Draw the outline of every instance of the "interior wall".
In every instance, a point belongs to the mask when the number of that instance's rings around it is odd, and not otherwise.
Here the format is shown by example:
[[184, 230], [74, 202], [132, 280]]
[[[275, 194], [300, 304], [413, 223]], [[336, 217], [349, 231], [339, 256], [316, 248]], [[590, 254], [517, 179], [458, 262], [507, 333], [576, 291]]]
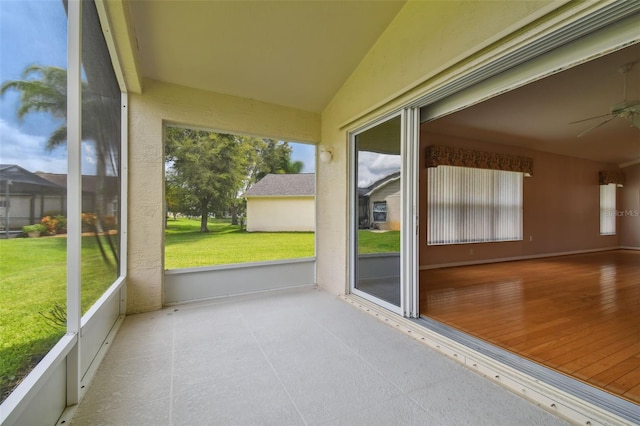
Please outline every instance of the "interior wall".
[[[620, 231], [614, 236], [601, 236], [599, 231], [600, 215], [598, 171], [617, 168], [616, 165], [586, 160], [526, 149], [464, 139], [429, 132], [428, 123], [421, 125], [420, 140], [420, 159], [419, 182], [420, 206], [420, 265], [425, 266], [539, 255], [612, 248], [620, 246]], [[490, 152], [515, 154], [534, 158], [534, 176], [523, 178], [523, 241], [427, 246], [427, 170], [425, 166], [425, 147], [432, 144], [459, 147]]]
[[[317, 283], [335, 293], [344, 293], [348, 288], [349, 230], [349, 164], [348, 160], [349, 144], [348, 132], [357, 128], [410, 99], [413, 90], [423, 91], [442, 83], [444, 79], [452, 79], [470, 63], [464, 62], [493, 44], [497, 50], [511, 42], [507, 37], [519, 31], [521, 37], [527, 36], [522, 28], [564, 6], [569, 1], [544, 1], [500, 2], [500, 13], [496, 13], [496, 3], [475, 1], [433, 2], [408, 1], [322, 113], [322, 140], [319, 147], [333, 150], [332, 162], [318, 164], [317, 199], [317, 234], [323, 236], [317, 240]], [[583, 6], [572, 3], [569, 9]]]
[[163, 303], [164, 259], [164, 159], [163, 127], [165, 123], [176, 123], [214, 130], [304, 142], [316, 142], [320, 140], [320, 115], [261, 102], [148, 80], [144, 80], [144, 90], [142, 94], [130, 94], [129, 101], [129, 186], [128, 208], [129, 214], [127, 298], [127, 313], [141, 312], [159, 309]]
[[620, 206], [619, 210], [621, 215], [618, 219], [618, 225], [620, 232], [620, 245], [624, 247], [640, 249], [640, 163], [622, 169], [626, 178], [626, 182], [624, 188], [620, 189], [618, 201]]

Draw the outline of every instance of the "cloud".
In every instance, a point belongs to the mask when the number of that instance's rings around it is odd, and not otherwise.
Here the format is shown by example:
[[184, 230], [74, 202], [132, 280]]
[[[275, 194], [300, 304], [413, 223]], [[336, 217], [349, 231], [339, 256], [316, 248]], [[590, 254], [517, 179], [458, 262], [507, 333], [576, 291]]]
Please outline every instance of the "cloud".
[[358, 186], [362, 188], [367, 187], [378, 180], [392, 173], [399, 171], [401, 167], [401, 159], [399, 155], [388, 155], [362, 151], [358, 153]]
[[66, 150], [62, 149], [56, 149], [50, 152], [45, 149], [47, 138], [43, 136], [30, 135], [9, 124], [4, 120], [0, 118], [0, 163], [5, 164], [16, 164], [32, 172], [39, 171], [54, 173], [66, 173], [67, 167], [66, 154]]

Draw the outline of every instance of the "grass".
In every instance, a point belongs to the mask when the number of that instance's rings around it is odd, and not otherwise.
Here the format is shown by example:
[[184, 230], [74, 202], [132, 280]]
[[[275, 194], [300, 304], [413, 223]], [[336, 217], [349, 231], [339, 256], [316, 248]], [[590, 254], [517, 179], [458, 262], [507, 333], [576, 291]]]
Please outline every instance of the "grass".
[[214, 220], [209, 223], [209, 233], [199, 233], [199, 220], [192, 220], [180, 217], [177, 221], [170, 219], [165, 234], [165, 268], [170, 269], [265, 261], [309, 257], [314, 256], [314, 232], [281, 232], [277, 233], [267, 232], [248, 233], [237, 226], [223, 220]]
[[[232, 225], [226, 220], [210, 220], [208, 225], [209, 233], [200, 233], [200, 220], [180, 218], [176, 220], [170, 219], [165, 234], [165, 269], [172, 269], [276, 260], [290, 259], [314, 256], [315, 236], [313, 232], [257, 232], [249, 233], [240, 229], [238, 225]], [[359, 230], [359, 250], [360, 254], [400, 251], [399, 231], [376, 232], [365, 230]]]
[[[35, 239], [31, 238], [0, 240], [0, 292], [2, 299], [0, 307], [0, 396], [3, 401], [13, 388], [39, 361], [60, 338], [65, 333], [65, 327], [47, 319], [43, 316], [51, 317], [56, 305], [64, 307], [66, 303], [66, 238], [48, 237]], [[82, 246], [82, 311], [86, 312], [116, 278], [116, 268], [114, 263], [108, 265], [102, 258], [94, 237], [83, 237]]]
[[[65, 328], [51, 323], [43, 315], [49, 316], [56, 305], [64, 307], [66, 303], [66, 238], [37, 238], [0, 240], [0, 292], [2, 299], [0, 306], [0, 389], [2, 400], [64, 334]], [[210, 233], [199, 233], [199, 221], [182, 218], [175, 221], [170, 218], [165, 234], [165, 268], [170, 269], [310, 257], [314, 256], [315, 236], [313, 232], [248, 233], [224, 220], [212, 220], [209, 224]], [[84, 314], [116, 278], [116, 264], [107, 265], [100, 255], [95, 237], [83, 237], [82, 248], [82, 309]], [[359, 234], [359, 253], [391, 252], [400, 250], [399, 231], [377, 232], [361, 230]]]
[[400, 252], [400, 231], [380, 231], [358, 230], [358, 253], [363, 254], [395, 252]]

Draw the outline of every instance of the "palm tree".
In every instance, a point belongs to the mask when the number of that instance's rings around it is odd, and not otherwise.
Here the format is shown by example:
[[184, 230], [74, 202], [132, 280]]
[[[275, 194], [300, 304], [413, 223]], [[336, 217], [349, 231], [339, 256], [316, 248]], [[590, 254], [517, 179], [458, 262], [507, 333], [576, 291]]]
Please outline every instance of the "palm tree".
[[[99, 248], [105, 260], [109, 263], [109, 258], [104, 250], [98, 234], [103, 230], [104, 216], [104, 199], [105, 194], [104, 179], [107, 174], [107, 166], [117, 172], [118, 157], [119, 131], [114, 131], [114, 126], [120, 126], [113, 118], [114, 102], [112, 98], [93, 91], [87, 82], [82, 81], [82, 140], [86, 141], [90, 140], [94, 141], [96, 150], [97, 184], [97, 192], [95, 200], [96, 216], [98, 220], [93, 225]], [[21, 80], [12, 80], [4, 82], [0, 87], [0, 96], [12, 89], [20, 92], [20, 105], [17, 111], [17, 116], [21, 119], [30, 112], [46, 112], [59, 119], [64, 121], [49, 137], [45, 148], [49, 151], [66, 143], [67, 139], [67, 71], [63, 68], [52, 66], [30, 65], [23, 71]], [[117, 250], [111, 238], [107, 235], [107, 242], [115, 258], [118, 259]], [[116, 138], [112, 136], [115, 132]]]
[[[20, 103], [17, 114], [20, 119], [30, 112], [47, 112], [56, 118], [63, 119], [64, 123], [52, 133], [46, 144], [47, 150], [51, 150], [66, 140], [67, 98], [67, 71], [62, 68], [51, 66], [30, 65], [23, 71], [22, 80], [5, 81], [0, 87], [0, 96], [12, 88], [21, 92]], [[41, 75], [39, 79], [28, 78], [37, 74]]]

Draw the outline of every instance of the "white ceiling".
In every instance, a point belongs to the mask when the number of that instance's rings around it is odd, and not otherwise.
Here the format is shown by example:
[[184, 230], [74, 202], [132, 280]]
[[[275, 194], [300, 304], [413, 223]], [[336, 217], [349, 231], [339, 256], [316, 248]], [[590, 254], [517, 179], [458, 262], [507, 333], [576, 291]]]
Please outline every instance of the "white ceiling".
[[321, 112], [403, 6], [406, 0], [386, 1], [173, 1], [131, 1], [130, 5], [139, 49], [143, 76], [157, 80], [286, 106], [313, 112]]
[[[175, 84], [277, 104], [313, 112], [323, 110], [406, 2], [369, 0], [351, 1], [206, 1], [172, 0], [168, 1], [130, 1], [130, 6], [144, 77]], [[616, 70], [623, 64], [640, 60], [640, 43], [432, 122], [427, 125], [436, 133], [449, 133], [471, 138], [619, 164], [640, 160], [640, 130], [632, 127], [623, 119], [616, 119], [580, 138], [576, 135], [598, 121], [568, 125], [573, 121], [608, 113], [611, 106], [623, 101], [623, 78]], [[640, 100], [640, 62], [629, 75], [629, 100]]]
[[441, 134], [449, 134], [481, 141], [520, 146], [532, 149], [617, 164], [624, 164], [640, 160], [640, 129], [631, 126], [628, 120], [617, 118], [579, 137], [576, 135], [608, 118], [603, 117], [574, 124], [568, 123], [610, 113], [610, 107], [623, 101], [624, 75], [617, 71], [626, 63], [638, 62], [627, 76], [627, 100], [640, 101], [640, 44], [637, 44], [559, 73], [463, 110], [435, 120], [427, 124], [430, 131]]

